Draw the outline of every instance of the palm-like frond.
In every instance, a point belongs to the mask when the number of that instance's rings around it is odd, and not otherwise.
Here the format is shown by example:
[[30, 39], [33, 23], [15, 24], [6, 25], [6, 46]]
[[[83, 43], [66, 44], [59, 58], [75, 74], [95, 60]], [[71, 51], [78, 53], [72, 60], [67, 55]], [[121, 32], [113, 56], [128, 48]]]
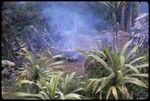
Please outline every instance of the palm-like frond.
[[[129, 67], [130, 69], [128, 70], [133, 70], [135, 72], [139, 74], [139, 70], [134, 66], [129, 64], [125, 64], [124, 67]], [[125, 72], [126, 72], [126, 70], [128, 69], [124, 68]]]
[[145, 58], [145, 56], [140, 56], [142, 57], [139, 57], [131, 61], [129, 64], [133, 64], [139, 61], [140, 60]]
[[[139, 69], [144, 67], [148, 67], [148, 63], [141, 65], [136, 65], [135, 63], [142, 59], [146, 58], [144, 57], [135, 58], [135, 59], [131, 61], [130, 56], [136, 52], [137, 48], [137, 47], [132, 48], [131, 51], [127, 52], [128, 47], [131, 45], [132, 41], [132, 39], [125, 44], [120, 52], [116, 52], [114, 53], [107, 49], [103, 49], [105, 50], [102, 52], [96, 51], [94, 55], [94, 53], [90, 53], [88, 56], [93, 58], [102, 64], [105, 68], [106, 69], [110, 71], [110, 75], [106, 77], [94, 78], [90, 78], [92, 79], [86, 80], [88, 81], [84, 83], [86, 84], [85, 90], [88, 90], [92, 88], [92, 93], [94, 94], [103, 92], [101, 91], [107, 88], [105, 87], [108, 86], [109, 88], [109, 90], [107, 90], [107, 94], [106, 99], [110, 98], [111, 94], [115, 99], [118, 99], [118, 94], [119, 90], [127, 99], [132, 99], [132, 97], [129, 93], [126, 87], [126, 84], [130, 83], [139, 86], [143, 87], [148, 88], [146, 84], [137, 78], [142, 77], [148, 77], [148, 74], [144, 73], [140, 73], [140, 71]], [[114, 82], [116, 83], [111, 83]], [[100, 54], [102, 55], [99, 55]]]
[[131, 77], [124, 77], [124, 83], [130, 83], [135, 84], [142, 87], [148, 88], [147, 85], [137, 78], [133, 77], [135, 78]]
[[25, 98], [31, 99], [29, 98], [34, 99], [32, 98], [37, 99], [44, 99], [46, 98], [39, 94], [31, 94], [23, 92], [18, 92], [14, 94], [16, 95], [14, 96], [18, 96], [25, 99], [27, 99]]
[[111, 92], [112, 94], [116, 100], [118, 99], [117, 88], [115, 86], [111, 86], [113, 87], [110, 87], [107, 93], [106, 98], [108, 101], [108, 97], [109, 99]]
[[127, 42], [123, 47], [120, 53], [121, 56], [125, 56], [124, 55], [127, 49], [132, 42], [132, 40], [131, 40]]
[[35, 61], [34, 62], [34, 58], [35, 58], [33, 54], [25, 48], [22, 48], [20, 52], [19, 53], [20, 55], [24, 55], [33, 65]]
[[92, 57], [102, 64], [107, 70], [109, 70], [110, 73], [114, 72], [112, 70], [103, 59], [99, 58], [98, 56], [93, 54], [94, 53], [92, 53], [87, 56]]
[[126, 60], [128, 60], [132, 54], [134, 54], [138, 48], [136, 45], [126, 56]]
[[[15, 95], [20, 97], [31, 99], [29, 98], [42, 99], [81, 99], [81, 97], [84, 97], [76, 93], [77, 92], [85, 90], [82, 87], [74, 89], [74, 90], [70, 92], [66, 91], [66, 92], [63, 91], [69, 89], [68, 88], [70, 84], [71, 86], [71, 83], [74, 77], [75, 73], [71, 73], [70, 75], [66, 75], [66, 76], [64, 79], [62, 76], [62, 72], [57, 72], [57, 75], [51, 75], [50, 80], [46, 80], [46, 78], [42, 76], [40, 77], [39, 81], [36, 82], [38, 83], [35, 83], [31, 81], [27, 80], [23, 80], [18, 83], [21, 84], [29, 84], [33, 83], [38, 86], [40, 91], [39, 92], [38, 94], [34, 94], [23, 92], [16, 92]], [[63, 89], [64, 89], [64, 90], [61, 90]]]
[[128, 99], [133, 99], [133, 98], [129, 93], [125, 86], [121, 85], [123, 86], [117, 86], [118, 90], [119, 91]]
[[64, 92], [68, 92], [66, 91], [68, 87], [68, 86], [71, 82], [75, 74], [75, 71], [74, 73], [70, 73], [72, 74], [70, 75], [67, 74], [64, 80], [64, 82], [62, 82], [62, 87], [64, 90]]
[[112, 73], [105, 79], [104, 79], [99, 87], [96, 92], [97, 93], [103, 89], [110, 81], [114, 76], [116, 74]]

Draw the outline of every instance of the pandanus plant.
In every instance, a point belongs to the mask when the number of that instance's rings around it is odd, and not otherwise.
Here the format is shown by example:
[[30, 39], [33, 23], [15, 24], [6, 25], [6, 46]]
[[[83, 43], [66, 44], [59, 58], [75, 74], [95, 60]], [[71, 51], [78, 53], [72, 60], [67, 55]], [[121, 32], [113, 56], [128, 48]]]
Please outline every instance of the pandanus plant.
[[39, 91], [36, 93], [35, 94], [31, 92], [28, 90], [28, 92], [17, 92], [14, 94], [22, 99], [55, 99], [56, 97], [56, 91], [58, 86], [59, 80], [60, 82], [61, 73], [57, 74], [59, 75], [55, 75], [51, 76], [50, 81], [47, 81], [45, 77], [41, 76], [40, 75], [39, 81], [38, 79], [36, 83], [32, 81], [28, 80], [21, 80], [17, 83], [20, 85], [26, 84], [28, 85], [28, 89], [29, 88], [31, 84], [36, 86], [36, 88], [37, 86]]
[[32, 84], [36, 85], [40, 91], [35, 94], [34, 94], [30, 92], [16, 92], [15, 95], [22, 98], [27, 99], [44, 99], [42, 100], [47, 99], [81, 99], [82, 96], [76, 93], [77, 92], [83, 90], [83, 88], [79, 88], [71, 87], [71, 83], [74, 77], [75, 73], [69, 74], [71, 75], [66, 75], [66, 76], [64, 79], [62, 76], [62, 72], [58, 72], [57, 75], [55, 75], [51, 76], [50, 80], [46, 80], [44, 76], [43, 78], [42, 75], [39, 80], [35, 83], [31, 81], [27, 80], [22, 80], [18, 83], [21, 84], [28, 84], [29, 87]]
[[[33, 55], [32, 52], [29, 51], [25, 48], [23, 48], [19, 54], [24, 55], [27, 60], [28, 60], [27, 63], [25, 61], [23, 67], [21, 68], [19, 68], [19, 73], [20, 75], [18, 76], [16, 81], [19, 87], [19, 89], [22, 89], [24, 91], [28, 91], [28, 87], [27, 84], [20, 84], [19, 82], [23, 80], [23, 82], [25, 81], [26, 83], [26, 80], [30, 80], [31, 82], [35, 82], [33, 83], [31, 83], [30, 87], [33, 87], [32, 91], [35, 92], [37, 92], [39, 88], [33, 84], [38, 82], [36, 81], [40, 80], [39, 79], [44, 77], [48, 81], [51, 76], [56, 74], [57, 72], [56, 68], [53, 67], [55, 67], [55, 66], [63, 63], [65, 61], [54, 62], [53, 59], [53, 55], [48, 51], [43, 53], [38, 56]], [[55, 69], [55, 71], [53, 70]]]
[[112, 18], [114, 22], [114, 24], [116, 31], [115, 29], [115, 34], [113, 36], [113, 51], [115, 51], [117, 47], [116, 44], [117, 46], [117, 37], [118, 27], [117, 23], [118, 15], [118, 10], [124, 6], [121, 6], [125, 4], [125, 2], [119, 2], [121, 1], [117, 2], [115, 1], [113, 2], [99, 2], [104, 5], [110, 10], [112, 15], [113, 15], [113, 18]]
[[[52, 75], [56, 73], [54, 70], [58, 70], [59, 69], [54, 67], [57, 65], [60, 65], [64, 63], [65, 61], [62, 60], [62, 61], [55, 62], [53, 57], [54, 57], [50, 51], [48, 51], [44, 52], [39, 55], [36, 56], [32, 54], [33, 53], [29, 51], [25, 48], [22, 48], [20, 52], [18, 53], [20, 54], [24, 56], [25, 56], [25, 58], [29, 61], [26, 63], [24, 63], [24, 67], [23, 68], [19, 68], [21, 73], [19, 74], [23, 74], [21, 75], [26, 76], [25, 78], [27, 78], [27, 76], [29, 77], [34, 81], [36, 81], [39, 77], [41, 75]], [[20, 76], [19, 76], [19, 77], [23, 78]]]
[[[75, 73], [73, 73], [70, 75], [66, 75], [65, 79], [62, 75], [63, 73], [59, 71], [54, 67], [61, 64], [65, 62], [64, 61], [60, 61], [56, 62], [53, 61], [56, 56], [53, 56], [50, 52], [42, 54], [41, 55], [37, 57], [32, 54], [31, 52], [24, 48], [25, 49], [22, 49], [20, 54], [24, 55], [26, 58], [30, 63], [29, 65], [25, 64], [25, 66], [27, 66], [31, 67], [28, 71], [25, 67], [21, 72], [22, 75], [18, 77], [17, 83], [19, 86], [20, 89], [22, 86], [26, 89], [21, 89], [24, 91], [18, 92], [16, 92], [15, 95], [16, 96], [22, 99], [81, 99], [81, 95], [75, 93], [84, 89], [81, 88], [78, 88], [74, 87], [74, 88], [70, 86], [73, 80]], [[70, 89], [73, 89], [73, 91], [70, 91]], [[28, 73], [32, 75], [27, 75]], [[25, 84], [25, 88], [24, 86]]]
[[[106, 99], [116, 98], [114, 99], [133, 99], [133, 95], [132, 97], [130, 93], [129, 94], [130, 90], [127, 86], [129, 84], [134, 84], [134, 85], [146, 88], [148, 88], [148, 87], [143, 81], [138, 78], [143, 77], [148, 77], [148, 74], [146, 73], [140, 73], [140, 69], [146, 67], [148, 67], [148, 63], [140, 64], [139, 63], [137, 64], [138, 61], [143, 59], [145, 58], [144, 56], [138, 57], [133, 59], [131, 58], [138, 48], [136, 45], [131, 51], [127, 52], [127, 50], [129, 46], [132, 42], [132, 40], [130, 41], [128, 41], [124, 46], [121, 51], [117, 52], [112, 52], [107, 49], [107, 48], [102, 51], [98, 51], [94, 54], [95, 53], [90, 53], [87, 55], [87, 59], [88, 57], [92, 58], [91, 57], [98, 61], [102, 66], [104, 68], [109, 72], [109, 75], [104, 77], [95, 78], [91, 78], [86, 81], [85, 82], [85, 87], [86, 91], [89, 91], [91, 89], [93, 94], [98, 94], [100, 99], [105, 99], [104, 98], [104, 95]], [[99, 68], [98, 66], [97, 68]], [[103, 95], [103, 98], [102, 97]]]

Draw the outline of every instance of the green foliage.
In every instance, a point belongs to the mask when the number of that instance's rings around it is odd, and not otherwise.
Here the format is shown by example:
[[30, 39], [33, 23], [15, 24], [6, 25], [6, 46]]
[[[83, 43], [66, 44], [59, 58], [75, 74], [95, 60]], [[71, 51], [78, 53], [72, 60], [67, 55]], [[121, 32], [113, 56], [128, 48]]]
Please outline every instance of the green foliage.
[[40, 76], [43, 76], [47, 78], [51, 75], [55, 74], [56, 69], [55, 68], [56, 65], [59, 65], [64, 63], [64, 61], [55, 62], [53, 61], [53, 57], [52, 53], [48, 52], [50, 51], [44, 52], [42, 52], [44, 53], [38, 56], [36, 56], [29, 51], [25, 48], [23, 48], [19, 54], [24, 55], [28, 61], [29, 62], [24, 64], [24, 68], [21, 70], [19, 71], [22, 73], [19, 73], [23, 76], [19, 76], [22, 78], [26, 77], [24, 78], [29, 79], [34, 81], [38, 80]]
[[[21, 91], [18, 92], [14, 94], [19, 97], [19, 99], [25, 98], [26, 99], [93, 99], [97, 98], [102, 99], [129, 99], [138, 98], [138, 95], [134, 93], [136, 93], [138, 89], [143, 89], [140, 91], [147, 92], [148, 84], [147, 80], [143, 78], [148, 78], [148, 76], [147, 72], [142, 71], [142, 68], [148, 67], [148, 65], [147, 61], [141, 61], [142, 60], [146, 58], [143, 56], [138, 57], [131, 59], [131, 56], [136, 52], [137, 48], [137, 47], [132, 48], [130, 51], [127, 51], [129, 46], [132, 42], [133, 41], [128, 41], [124, 46], [120, 52], [112, 52], [107, 48], [106, 48], [102, 51], [97, 51], [83, 54], [87, 55], [87, 65], [89, 69], [87, 69], [86, 75], [82, 77], [74, 78], [75, 73], [73, 73], [69, 75], [64, 76], [62, 72], [55, 71], [52, 67], [56, 65], [57, 65], [61, 64], [53, 61], [53, 57], [51, 53], [45, 54], [41, 54], [41, 59], [40, 56], [36, 57], [30, 52], [25, 49], [22, 50], [21, 54], [24, 54], [27, 59], [29, 60], [30, 64], [27, 65], [31, 67], [32, 72], [31, 73], [33, 78], [29, 78], [26, 74], [28, 72], [27, 70], [23, 72], [22, 71], [22, 76], [18, 79], [17, 83]], [[93, 66], [89, 64], [93, 64], [95, 66]], [[93, 74], [88, 75], [90, 74], [88, 73], [92, 73], [93, 72]], [[139, 97], [143, 99], [143, 96]], [[47, 69], [49, 70], [51, 71], [47, 71]], [[94, 71], [90, 72], [92, 70]], [[141, 62], [139, 63], [140, 60]], [[135, 87], [136, 84], [136, 89]]]
[[[19, 98], [17, 99], [60, 99], [96, 99], [94, 98], [103, 99], [125, 99], [142, 98], [146, 98], [142, 96], [143, 92], [147, 92], [148, 84], [148, 68], [149, 64], [147, 63], [148, 59], [148, 54], [147, 50], [143, 51], [139, 50], [137, 57], [133, 59], [131, 58], [134, 53], [138, 51], [138, 47], [135, 47], [128, 52], [128, 48], [132, 41], [128, 41], [125, 45], [121, 51], [112, 52], [109, 49], [105, 48], [104, 51], [96, 51], [88, 53], [82, 51], [87, 57], [85, 65], [86, 70], [86, 74], [81, 77], [76, 78], [74, 73], [65, 75], [61, 72], [56, 71], [62, 69], [60, 65], [66, 61], [55, 62], [54, 59], [58, 56], [53, 56], [49, 51], [41, 53], [36, 55], [29, 51], [24, 47], [19, 54], [25, 56], [28, 62], [24, 61], [22, 68], [19, 68], [20, 75], [18, 76], [17, 83], [19, 91], [14, 94]], [[27, 2], [23, 3], [17, 2], [4, 2], [2, 6], [2, 59], [6, 59], [16, 61], [15, 51], [13, 51], [13, 47], [14, 41], [19, 44], [22, 42], [28, 42], [30, 47], [30, 39], [32, 36], [35, 37], [36, 35], [32, 35], [33, 29], [33, 25], [40, 33], [47, 28], [45, 28], [47, 22], [41, 17], [41, 13], [42, 9], [40, 8], [39, 3], [33, 2]], [[121, 13], [123, 5], [125, 5], [125, 11], [127, 12], [129, 3], [123, 2], [100, 2], [104, 6], [98, 7], [99, 5], [93, 7], [93, 13], [98, 14], [99, 12], [104, 13], [104, 20], [108, 20], [108, 23], [113, 25], [117, 22], [121, 23], [120, 19]], [[136, 18], [138, 11], [134, 10], [136, 11], [132, 19]], [[130, 15], [124, 14], [125, 18], [132, 17]], [[134, 5], [137, 7], [132, 9], [138, 9], [138, 5]], [[30, 36], [25, 36], [27, 32]], [[21, 49], [21, 45], [18, 45], [19, 49]], [[146, 53], [146, 56], [140, 56]], [[12, 98], [15, 96], [12, 94], [11, 93]], [[102, 11], [107, 10], [105, 13]], [[54, 29], [52, 27], [51, 31]]]
[[32, 26], [36, 25], [37, 27], [41, 26], [45, 26], [44, 21], [41, 17], [41, 10], [43, 10], [39, 7], [39, 3], [37, 2], [26, 2], [22, 3], [18, 2], [3, 2], [2, 5], [2, 58], [4, 59], [16, 61], [16, 56], [13, 50], [15, 46], [14, 45], [13, 43], [17, 42], [17, 48], [21, 47], [20, 46], [20, 42], [24, 42], [28, 41], [26, 34], [27, 32], [30, 36], [33, 32], [34, 31], [28, 31], [28, 30], [32, 24]]
[[[75, 73], [70, 74], [72, 75], [67, 75], [64, 79], [61, 75], [63, 74], [60, 72], [58, 72], [57, 75], [52, 75], [50, 80], [49, 81], [44, 78], [46, 77], [40, 77], [39, 81], [36, 82], [38, 83], [31, 82], [33, 81], [26, 80], [22, 80], [18, 83], [21, 85], [25, 83], [30, 84], [33, 83], [38, 86], [39, 90], [40, 91], [36, 94], [35, 94], [28, 92], [29, 93], [23, 92], [16, 92], [15, 95], [26, 99], [27, 98], [44, 99], [81, 99], [81, 95], [77, 94], [76, 92], [83, 90], [83, 88], [79, 88], [75, 89], [76, 88], [70, 88], [72, 84], [71, 83], [73, 79], [73, 77]], [[29, 86], [31, 85], [27, 85]]]
[[[132, 96], [131, 96], [129, 92], [132, 92], [132, 89], [128, 89], [127, 86], [127, 85], [131, 83], [140, 87], [148, 88], [148, 84], [147, 86], [143, 81], [138, 78], [143, 77], [148, 77], [148, 74], [146, 73], [140, 73], [140, 68], [148, 67], [148, 63], [147, 62], [144, 66], [142, 62], [140, 65], [135, 65], [139, 60], [144, 58], [146, 57], [139, 57], [132, 60], [130, 58], [132, 54], [136, 52], [137, 47], [135, 47], [128, 52], [126, 52], [128, 48], [132, 41], [133, 40], [131, 40], [124, 45], [123, 49], [119, 52], [115, 52], [113, 53], [106, 48], [106, 49], [98, 54], [90, 53], [86, 56], [89, 57], [91, 57], [98, 61], [109, 73], [109, 75], [105, 76], [101, 76], [98, 78], [92, 78], [88, 79], [85, 83], [85, 88], [86, 90], [90, 90], [91, 89], [93, 94], [98, 94], [102, 95], [104, 92], [106, 99], [113, 99], [111, 98], [120, 99], [118, 98], [125, 99], [131, 99], [134, 97]], [[96, 68], [103, 68], [100, 66]], [[98, 96], [102, 99], [105, 99], [100, 97], [102, 96]], [[120, 96], [117, 95], [122, 95]], [[96, 53], [98, 53], [97, 51]], [[106, 91], [108, 92], [105, 92]]]
[[[82, 96], [76, 93], [77, 92], [83, 90], [82, 88], [79, 88], [72, 83], [74, 83], [77, 81], [73, 80], [75, 73], [73, 73], [70, 75], [66, 75], [66, 78], [62, 77], [62, 72], [60, 72], [56, 71], [55, 66], [56, 66], [65, 62], [64, 61], [54, 62], [54, 60], [53, 60], [55, 56], [52, 56], [52, 54], [50, 52], [39, 55], [38, 57], [33, 55], [31, 52], [24, 48], [24, 49], [21, 50], [20, 54], [24, 55], [29, 61], [27, 62], [30, 62], [29, 67], [30, 72], [29, 74], [31, 75], [26, 75], [27, 71], [26, 69], [23, 69], [24, 73], [25, 71], [24, 75], [20, 76], [17, 83], [19, 85], [20, 89], [25, 88], [19, 92], [15, 93], [16, 96], [27, 99], [31, 98], [38, 99], [80, 99], [81, 97]], [[33, 91], [34, 90], [36, 91]]]
[[[25, 97], [26, 98], [33, 97], [31, 98], [46, 99], [53, 99], [57, 96], [55, 96], [56, 94], [57, 86], [59, 82], [61, 74], [60, 72], [58, 75], [53, 75], [50, 80], [50, 82], [45, 79], [44, 77], [40, 77], [40, 79], [36, 82], [38, 83], [34, 83], [39, 87], [40, 91], [36, 94], [31, 94], [33, 93], [29, 94], [31, 93], [21, 92], [16, 92], [15, 95], [18, 96]], [[26, 82], [22, 82], [24, 81], [22, 80], [21, 79], [20, 84], [27, 83], [33, 83], [30, 81], [26, 80]]]

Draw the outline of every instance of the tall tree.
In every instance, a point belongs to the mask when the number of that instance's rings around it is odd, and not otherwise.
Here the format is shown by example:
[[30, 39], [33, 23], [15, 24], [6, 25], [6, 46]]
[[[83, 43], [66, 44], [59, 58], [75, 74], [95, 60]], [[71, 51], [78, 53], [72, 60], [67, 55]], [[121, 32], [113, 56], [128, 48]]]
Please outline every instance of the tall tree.
[[14, 54], [13, 48], [15, 47], [13, 45], [14, 41], [21, 40], [21, 41], [27, 39], [23, 36], [26, 34], [22, 31], [26, 30], [26, 28], [32, 25], [40, 25], [40, 22], [42, 22], [40, 16], [40, 8], [38, 3], [30, 2], [23, 2], [25, 3], [19, 2], [3, 2], [2, 7], [2, 45], [3, 43], [2, 50], [2, 59], [7, 59], [10, 60], [11, 58], [13, 62], [16, 59], [13, 59], [15, 55], [9, 55], [8, 57], [8, 54]]
[[115, 33], [113, 36], [113, 51], [116, 51], [117, 47], [117, 33], [118, 29], [117, 31], [118, 27], [118, 24], [120, 23], [117, 22], [119, 18], [118, 14], [118, 10], [119, 10], [122, 4], [122, 2], [118, 2], [114, 1], [115, 2], [99, 2], [107, 6], [108, 8], [111, 12], [113, 16], [114, 25]]
[[129, 34], [130, 33], [132, 25], [132, 8], [133, 2], [128, 2], [126, 12], [126, 30]]
[[125, 32], [126, 30], [129, 34], [131, 32], [131, 28], [134, 26], [134, 22], [135, 18], [137, 18], [139, 16], [140, 12], [140, 3], [138, 2], [127, 2], [126, 8], [125, 11]]
[[134, 2], [132, 7], [133, 11], [132, 18], [133, 19], [132, 22], [132, 26], [134, 26], [134, 21], [140, 14], [140, 3], [138, 2]]
[[122, 6], [121, 9], [120, 24], [121, 30], [124, 31], [125, 31], [125, 12], [126, 6], [126, 2], [123, 2], [121, 6]]

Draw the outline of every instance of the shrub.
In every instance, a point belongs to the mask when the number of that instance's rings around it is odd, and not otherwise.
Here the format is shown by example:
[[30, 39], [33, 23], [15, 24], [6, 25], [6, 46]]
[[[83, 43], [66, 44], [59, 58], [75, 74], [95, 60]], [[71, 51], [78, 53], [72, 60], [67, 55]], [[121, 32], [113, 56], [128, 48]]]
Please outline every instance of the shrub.
[[38, 83], [35, 83], [31, 81], [27, 80], [21, 80], [19, 84], [23, 84], [25, 83], [30, 84], [27, 86], [30, 86], [32, 84], [36, 85], [38, 87], [39, 91], [37, 94], [34, 94], [30, 92], [16, 92], [15, 95], [26, 99], [32, 98], [37, 99], [81, 99], [82, 96], [76, 93], [77, 92], [83, 90], [83, 88], [78, 88], [72, 87], [72, 84], [71, 83], [73, 79], [75, 73], [73, 73], [70, 75], [66, 75], [66, 76], [64, 79], [62, 76], [62, 72], [58, 72], [57, 75], [55, 75], [51, 76], [50, 80], [49, 81], [44, 78], [46, 77], [40, 77], [40, 79], [36, 82]]
[[[142, 87], [147, 89], [149, 87], [139, 78], [146, 77], [147, 79], [148, 75], [147, 73], [140, 73], [140, 69], [146, 67], [148, 67], [148, 63], [141, 63], [137, 65], [136, 63], [140, 60], [144, 59], [145, 57], [143, 56], [132, 59], [131, 60], [131, 56], [135, 53], [138, 48], [136, 45], [131, 51], [127, 52], [127, 50], [129, 46], [132, 42], [132, 40], [130, 41], [126, 43], [121, 51], [112, 52], [106, 48], [104, 51], [100, 51], [94, 52], [97, 54], [91, 53], [90, 53], [86, 56], [91, 58], [91, 57], [97, 61], [102, 64], [101, 68], [105, 68], [109, 74], [110, 75], [105, 76], [101, 76], [100, 74], [99, 78], [97, 77], [91, 78], [86, 81], [85, 82], [85, 87], [86, 91], [88, 91], [92, 90], [92, 93], [95, 94], [99, 95], [100, 100], [101, 99], [104, 99], [104, 95], [106, 99], [114, 99], [112, 98], [119, 99], [133, 99], [133, 96], [129, 93], [132, 92], [132, 89], [129, 89], [128, 86], [129, 84], [133, 84], [137, 86], [138, 87]], [[100, 66], [96, 67], [99, 68]]]

